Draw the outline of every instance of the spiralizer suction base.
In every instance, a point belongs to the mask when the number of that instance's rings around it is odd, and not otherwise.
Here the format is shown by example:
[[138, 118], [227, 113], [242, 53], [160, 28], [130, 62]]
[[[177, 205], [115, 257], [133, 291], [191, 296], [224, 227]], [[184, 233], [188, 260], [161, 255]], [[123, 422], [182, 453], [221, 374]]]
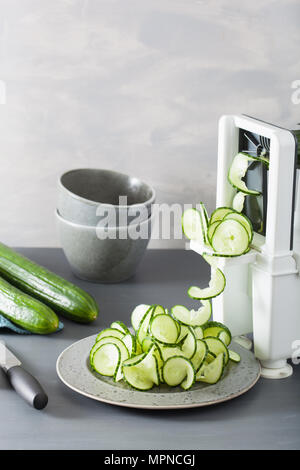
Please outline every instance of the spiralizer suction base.
[[269, 379], [281, 379], [286, 378], [292, 375], [293, 373], [293, 367], [285, 361], [274, 361], [276, 362], [270, 361], [261, 361], [261, 377]]

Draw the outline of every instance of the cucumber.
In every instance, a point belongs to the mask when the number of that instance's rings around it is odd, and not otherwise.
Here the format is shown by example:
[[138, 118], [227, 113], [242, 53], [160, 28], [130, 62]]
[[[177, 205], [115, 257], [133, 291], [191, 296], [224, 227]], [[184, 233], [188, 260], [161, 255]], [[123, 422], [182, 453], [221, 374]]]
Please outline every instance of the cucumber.
[[249, 246], [249, 238], [248, 233], [244, 226], [239, 221], [235, 220], [223, 220], [218, 226], [215, 230], [211, 241], [213, 249], [218, 253], [222, 253], [228, 256], [239, 256], [243, 254], [248, 250]]
[[204, 362], [207, 356], [208, 351], [208, 347], [205, 341], [200, 340], [202, 339], [197, 339], [197, 344], [196, 351], [194, 355], [191, 360], [191, 361], [196, 372], [198, 372], [198, 371]]
[[252, 241], [253, 237], [253, 228], [252, 224], [250, 220], [246, 215], [238, 213], [229, 213], [229, 214], [225, 216], [223, 220], [236, 220], [242, 224], [246, 230], [248, 234], [249, 240], [249, 245]]
[[8, 282], [4, 279], [0, 277], [0, 312], [3, 316], [17, 325], [33, 333], [40, 334], [48, 334], [57, 331], [59, 324], [59, 319], [52, 309], [45, 305], [43, 303], [23, 292]]
[[185, 338], [182, 342], [181, 349], [185, 357], [189, 359], [192, 359], [196, 352], [197, 346], [197, 340], [194, 332], [192, 328], [188, 326], [188, 332]]
[[216, 228], [221, 222], [220, 220], [217, 220], [208, 226], [208, 230], [207, 234], [209, 243], [211, 244], [211, 240], [214, 232]]
[[203, 383], [213, 384], [217, 383], [220, 379], [223, 373], [225, 366], [225, 362], [223, 353], [221, 353], [209, 364], [203, 364], [203, 365], [199, 370], [196, 375], [196, 381], [205, 382]]
[[247, 196], [245, 193], [241, 192], [237, 192], [233, 199], [232, 204], [233, 209], [240, 213], [243, 209], [244, 207], [245, 197]]
[[204, 244], [205, 240], [203, 229], [203, 225], [201, 215], [199, 211], [193, 208], [187, 210], [183, 213], [182, 220], [182, 228], [184, 233], [188, 239], [196, 241], [201, 244]]
[[191, 298], [196, 299], [202, 300], [209, 299], [213, 298], [219, 295], [224, 291], [226, 283], [225, 277], [222, 271], [218, 268], [211, 268], [211, 279], [209, 283], [209, 287], [202, 289], [196, 286], [191, 286], [188, 290], [188, 294]]
[[120, 380], [121, 380], [122, 376], [122, 363], [130, 357], [129, 351], [121, 339], [111, 336], [105, 336], [95, 343], [90, 352], [90, 364], [93, 369], [94, 367], [94, 356], [99, 348], [104, 344], [108, 344], [108, 343], [117, 345], [120, 351], [121, 357], [121, 361], [119, 367], [114, 375], [114, 379], [116, 382]]
[[167, 359], [163, 367], [163, 377], [166, 384], [173, 387], [180, 385], [185, 390], [190, 389], [194, 383], [196, 377], [194, 368], [191, 362], [187, 358], [180, 356], [174, 356]]
[[94, 299], [88, 293], [57, 275], [40, 266], [1, 243], [0, 244], [0, 274], [9, 282], [26, 293], [33, 296], [47, 305], [55, 311], [74, 321], [81, 323], [88, 323], [96, 319], [98, 314], [98, 307]]
[[245, 183], [242, 179], [245, 175], [248, 169], [249, 161], [259, 160], [258, 159], [242, 152], [239, 152], [234, 158], [229, 170], [228, 175], [228, 179], [232, 186], [236, 188], [239, 191], [246, 194], [255, 195], [259, 195], [261, 192], [254, 190], [249, 190]]
[[229, 355], [227, 347], [221, 340], [221, 339], [215, 337], [211, 337], [207, 336], [203, 340], [206, 344], [208, 348], [208, 350], [216, 356], [218, 356], [218, 354], [223, 353], [224, 355], [225, 361], [225, 365], [228, 363], [229, 359]]
[[138, 330], [140, 323], [146, 312], [150, 309], [150, 305], [143, 304], [139, 304], [141, 305], [136, 306], [131, 315], [131, 322], [132, 326], [136, 332]]
[[127, 334], [121, 339], [128, 351], [130, 356], [135, 355], [136, 353], [136, 338], [130, 332]]
[[203, 300], [202, 302], [203, 306], [198, 309], [197, 311], [193, 310], [189, 310], [185, 307], [181, 305], [177, 305], [172, 307], [171, 311], [173, 318], [183, 325], [190, 326], [200, 326], [206, 323], [209, 319], [211, 315], [211, 304], [209, 300]]
[[120, 331], [125, 335], [129, 333], [131, 333], [130, 332], [128, 328], [123, 322], [119, 321], [114, 321], [110, 326], [110, 328], [116, 329]]
[[208, 232], [208, 216], [207, 211], [204, 204], [201, 201], [199, 211], [201, 220], [202, 230], [203, 236], [205, 243], [209, 243]]
[[113, 328], [106, 328], [106, 329], [99, 331], [101, 332], [97, 335], [95, 343], [96, 342], [98, 342], [102, 337], [111, 336], [121, 339], [125, 336], [120, 330]]
[[233, 209], [226, 207], [220, 207], [216, 209], [215, 209], [211, 215], [209, 222], [209, 225], [211, 225], [215, 222], [217, 221], [221, 221], [228, 213], [233, 212]]
[[236, 363], [239, 363], [241, 359], [240, 355], [234, 351], [232, 350], [228, 350], [229, 354], [229, 359], [232, 361]]
[[151, 348], [148, 353], [145, 353], [140, 356], [137, 355], [138, 361], [129, 363], [128, 361], [124, 361], [122, 369], [125, 381], [132, 387], [138, 390], [144, 391], [148, 390], [152, 388], [154, 384], [159, 386], [159, 374], [157, 360], [153, 352], [153, 348]]
[[193, 328], [196, 338], [197, 339], [202, 339], [203, 337], [203, 330], [201, 326], [197, 326]]
[[205, 338], [209, 336], [219, 337], [222, 333], [224, 336], [220, 338], [226, 345], [227, 346], [230, 344], [232, 339], [230, 330], [223, 324], [219, 322], [213, 321], [209, 321], [203, 327], [203, 332], [204, 338]]
[[180, 332], [178, 329], [177, 323], [171, 316], [164, 314], [158, 314], [160, 315], [153, 316], [149, 326], [149, 330], [151, 334], [159, 343], [168, 344], [172, 344], [176, 343]]
[[103, 376], [114, 377], [120, 365], [121, 359], [121, 353], [119, 348], [116, 344], [110, 343], [104, 343], [98, 348], [93, 356], [92, 361], [92, 366], [95, 371]]

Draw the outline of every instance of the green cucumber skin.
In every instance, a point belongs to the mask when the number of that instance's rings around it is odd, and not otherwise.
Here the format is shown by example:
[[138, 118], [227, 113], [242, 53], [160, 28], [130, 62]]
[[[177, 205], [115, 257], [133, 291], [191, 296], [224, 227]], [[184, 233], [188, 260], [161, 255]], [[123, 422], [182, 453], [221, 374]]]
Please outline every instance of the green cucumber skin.
[[0, 242], [0, 273], [7, 281], [23, 291], [41, 301], [57, 312], [74, 321], [81, 323], [89, 323], [96, 319], [98, 315], [98, 307], [94, 299], [85, 291], [52, 272], [21, 255]]
[[58, 328], [59, 324], [59, 319], [53, 310], [38, 300], [26, 294], [10, 284], [4, 279], [0, 277], [0, 311], [3, 316], [17, 325], [33, 333], [42, 334], [47, 334], [55, 332]]

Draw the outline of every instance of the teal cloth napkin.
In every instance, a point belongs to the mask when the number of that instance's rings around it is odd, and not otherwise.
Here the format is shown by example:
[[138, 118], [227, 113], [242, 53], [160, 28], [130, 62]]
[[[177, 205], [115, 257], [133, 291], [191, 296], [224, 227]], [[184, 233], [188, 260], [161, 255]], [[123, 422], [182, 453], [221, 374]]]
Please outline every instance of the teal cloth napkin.
[[[7, 328], [13, 331], [18, 334], [32, 334], [32, 333], [16, 325], [9, 320], [4, 317], [4, 316], [0, 314], [0, 328]], [[59, 322], [59, 326], [57, 331], [61, 331], [64, 327], [64, 324], [61, 322]]]

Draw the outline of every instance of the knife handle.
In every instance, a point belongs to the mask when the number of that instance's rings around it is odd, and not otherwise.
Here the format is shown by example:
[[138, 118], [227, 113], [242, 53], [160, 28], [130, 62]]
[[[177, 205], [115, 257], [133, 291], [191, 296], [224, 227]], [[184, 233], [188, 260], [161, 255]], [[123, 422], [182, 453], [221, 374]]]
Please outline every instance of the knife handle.
[[48, 402], [48, 398], [46, 394], [40, 384], [33, 376], [20, 366], [14, 366], [7, 370], [7, 375], [10, 382], [12, 386], [19, 395], [33, 407], [39, 410], [45, 408]]

